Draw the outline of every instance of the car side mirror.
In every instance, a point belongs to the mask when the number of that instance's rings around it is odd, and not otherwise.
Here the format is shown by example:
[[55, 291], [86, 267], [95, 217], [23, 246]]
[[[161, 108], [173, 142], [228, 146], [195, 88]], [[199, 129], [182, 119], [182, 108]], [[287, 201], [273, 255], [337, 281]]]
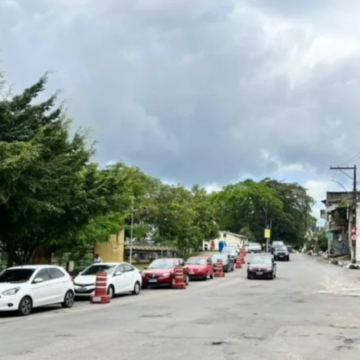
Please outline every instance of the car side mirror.
[[35, 284], [41, 283], [45, 280], [42, 278], [35, 278], [33, 282]]
[[113, 275], [116, 276], [121, 276], [123, 273], [124, 272], [118, 271]]

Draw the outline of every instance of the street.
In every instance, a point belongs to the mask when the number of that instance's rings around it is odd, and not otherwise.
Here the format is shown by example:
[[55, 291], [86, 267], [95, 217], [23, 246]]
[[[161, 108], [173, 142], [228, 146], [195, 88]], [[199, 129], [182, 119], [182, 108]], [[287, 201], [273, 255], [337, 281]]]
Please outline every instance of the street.
[[360, 354], [360, 274], [337, 267], [301, 254], [292, 254], [291, 262], [277, 262], [278, 270], [276, 280], [246, 280], [246, 268], [236, 270], [222, 279], [192, 282], [186, 290], [154, 289], [145, 290], [138, 296], [125, 296], [115, 299], [109, 305], [90, 305], [85, 301], [77, 302], [73, 309], [63, 310], [39, 311], [25, 318], [0, 315], [0, 347], [2, 360], [38, 360], [47, 359], [66, 360], [99, 359], [154, 360], [213, 359], [223, 360], [248, 359], [287, 360], [316, 359], [358, 359]]

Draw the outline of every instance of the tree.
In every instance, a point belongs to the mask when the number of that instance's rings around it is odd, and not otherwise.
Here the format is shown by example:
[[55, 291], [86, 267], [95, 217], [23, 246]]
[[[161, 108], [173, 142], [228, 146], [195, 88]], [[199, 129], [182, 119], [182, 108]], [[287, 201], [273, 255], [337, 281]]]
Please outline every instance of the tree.
[[42, 102], [35, 103], [36, 98], [43, 92], [48, 78], [44, 76], [35, 84], [19, 95], [0, 100], [0, 216], [2, 223], [0, 230], [1, 249], [16, 263], [21, 264], [30, 262], [34, 252], [40, 245], [51, 245], [58, 248], [64, 246], [70, 247], [80, 239], [79, 232], [90, 226], [94, 219], [108, 214], [119, 206], [121, 182], [109, 169], [99, 170], [97, 165], [90, 162], [93, 151], [92, 146], [87, 146], [87, 133], [79, 130], [71, 139], [69, 133], [70, 125], [62, 106], [56, 107], [56, 95]]

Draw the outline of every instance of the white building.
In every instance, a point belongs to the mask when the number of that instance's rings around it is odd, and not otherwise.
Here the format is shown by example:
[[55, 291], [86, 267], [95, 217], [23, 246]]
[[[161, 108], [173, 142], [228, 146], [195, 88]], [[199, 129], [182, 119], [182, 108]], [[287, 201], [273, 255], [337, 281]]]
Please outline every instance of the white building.
[[209, 241], [203, 241], [203, 251], [213, 250], [214, 251], [218, 251], [219, 249], [219, 242], [221, 241], [225, 241], [227, 246], [231, 246], [233, 244], [238, 244], [243, 245], [247, 243], [248, 242], [248, 238], [246, 236], [226, 231], [219, 231], [219, 238]]

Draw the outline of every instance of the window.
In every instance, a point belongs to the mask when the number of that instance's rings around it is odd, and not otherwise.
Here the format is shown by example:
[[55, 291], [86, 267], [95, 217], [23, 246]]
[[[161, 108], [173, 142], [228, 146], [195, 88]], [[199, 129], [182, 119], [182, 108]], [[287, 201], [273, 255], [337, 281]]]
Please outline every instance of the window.
[[44, 268], [46, 269], [42, 269], [37, 273], [35, 278], [40, 278], [44, 280], [42, 281], [47, 281], [51, 279], [49, 274], [48, 269]]
[[124, 266], [125, 265], [119, 265], [116, 269], [114, 273], [115, 273], [119, 272], [124, 273], [126, 270]]
[[28, 269], [24, 268], [26, 269], [8, 269], [1, 273], [0, 278], [0, 283], [23, 283], [29, 281], [35, 270], [36, 269]]
[[128, 264], [124, 264], [123, 266], [126, 272], [134, 271], [134, 267]]
[[115, 265], [98, 264], [94, 264], [85, 270], [82, 274], [83, 276], [92, 275], [96, 275], [97, 272], [102, 271], [106, 272], [108, 276], [109, 275], [114, 271]]
[[48, 269], [50, 274], [50, 275], [52, 279], [58, 279], [64, 277], [65, 275], [62, 271], [56, 268], [50, 268]]

